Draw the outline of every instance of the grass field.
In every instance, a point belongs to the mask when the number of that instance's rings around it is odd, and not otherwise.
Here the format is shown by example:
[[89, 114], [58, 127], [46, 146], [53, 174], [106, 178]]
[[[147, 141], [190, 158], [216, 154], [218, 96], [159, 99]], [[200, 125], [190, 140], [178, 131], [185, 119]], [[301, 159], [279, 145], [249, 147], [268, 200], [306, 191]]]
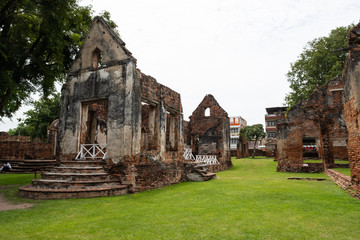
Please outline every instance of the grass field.
[[[312, 160], [312, 159], [307, 160], [307, 159], [302, 161], [305, 163], [322, 163], [322, 160], [320, 159], [316, 159]], [[335, 160], [335, 163], [338, 164], [349, 164], [349, 161], [337, 160]]]
[[345, 174], [343, 175], [351, 176], [351, 172], [350, 168], [333, 168], [333, 170], [335, 170], [339, 172]]
[[[123, 196], [86, 199], [52, 200], [26, 200], [36, 205], [30, 209], [0, 212], [1, 239], [193, 239], [359, 239], [360, 233], [359, 221], [360, 217], [360, 203], [338, 187], [323, 174], [276, 173], [276, 163], [271, 158], [234, 160], [234, 167], [227, 171], [217, 173], [218, 179], [206, 182], [186, 182], [159, 189]], [[17, 181], [12, 175], [0, 175], [0, 184], [25, 184], [29, 178], [21, 175]], [[328, 180], [322, 182], [287, 180], [287, 177], [324, 177]], [[6, 190], [8, 195], [16, 195], [16, 190]], [[23, 201], [13, 196], [12, 200]], [[0, 191], [5, 191], [2, 187]]]

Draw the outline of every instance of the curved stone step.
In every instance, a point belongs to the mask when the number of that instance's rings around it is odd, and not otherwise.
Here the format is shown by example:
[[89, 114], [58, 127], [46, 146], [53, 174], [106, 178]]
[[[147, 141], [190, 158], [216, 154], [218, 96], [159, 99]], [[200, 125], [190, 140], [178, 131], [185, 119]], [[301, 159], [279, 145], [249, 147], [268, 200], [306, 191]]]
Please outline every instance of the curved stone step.
[[104, 163], [104, 161], [94, 160], [74, 160], [72, 161], [61, 161], [61, 166], [74, 166], [72, 167], [81, 166], [89, 166], [87, 167], [94, 166], [102, 166]]
[[109, 187], [96, 188], [80, 189], [43, 189], [35, 188], [31, 185], [26, 185], [19, 188], [19, 196], [32, 199], [56, 199], [79, 198], [89, 198], [93, 197], [112, 196], [124, 194], [128, 193], [128, 189], [126, 185], [122, 185]]
[[61, 180], [80, 181], [84, 181], [88, 180], [89, 181], [106, 180], [110, 180], [110, 176], [106, 173], [102, 172], [103, 173], [71, 173], [73, 172], [68, 173], [48, 172], [44, 172], [41, 174], [43, 179], [56, 180]]
[[105, 172], [103, 168], [104, 167], [98, 166], [58, 166], [60, 167], [55, 167], [49, 172], [67, 173], [67, 172], [76, 173], [103, 173]]
[[39, 179], [36, 179], [32, 180], [33, 187], [38, 189], [42, 188], [57, 189], [81, 189], [97, 187], [108, 187], [113, 186], [120, 185], [120, 182], [117, 180], [110, 180], [88, 181], [77, 181], [61, 180]]

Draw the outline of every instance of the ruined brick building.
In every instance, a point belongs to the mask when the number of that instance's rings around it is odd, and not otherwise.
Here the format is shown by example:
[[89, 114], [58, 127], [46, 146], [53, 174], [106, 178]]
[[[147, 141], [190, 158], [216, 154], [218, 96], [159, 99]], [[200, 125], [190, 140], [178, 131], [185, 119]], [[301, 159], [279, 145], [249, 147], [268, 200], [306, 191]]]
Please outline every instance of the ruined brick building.
[[[277, 149], [278, 171], [301, 172], [319, 172], [324, 170], [324, 168], [330, 168], [334, 166], [334, 159], [347, 159], [347, 145], [346, 143], [348, 135], [344, 117], [342, 98], [343, 92], [343, 84], [340, 78], [336, 78], [321, 87], [317, 88], [308, 100], [295, 104], [289, 111], [286, 119], [277, 121]], [[323, 160], [323, 164], [304, 164], [303, 160], [306, 156], [302, 145], [308, 145], [316, 146], [316, 156], [309, 156], [315, 158], [319, 157]]]
[[218, 171], [227, 169], [232, 166], [230, 150], [230, 126], [227, 112], [221, 107], [213, 96], [209, 94], [205, 96], [203, 100], [193, 112], [189, 119], [191, 120], [185, 125], [186, 129], [185, 131], [186, 135], [186, 144], [191, 147], [192, 151], [195, 155], [215, 155], [220, 164], [216, 170]]
[[7, 162], [11, 164], [12, 167], [11, 172], [16, 173], [30, 173], [40, 170], [48, 169], [54, 166], [56, 162], [55, 158], [56, 152], [56, 137], [58, 128], [57, 127], [57, 121], [55, 120], [48, 128], [48, 139], [43, 141], [37, 138], [31, 140], [30, 136], [12, 136], [5, 132], [0, 132], [0, 164], [2, 165]]
[[351, 30], [348, 36], [349, 51], [343, 72], [342, 77], [344, 85], [344, 111], [345, 119], [349, 134], [348, 139], [348, 152], [351, 171], [351, 183], [356, 195], [359, 196], [360, 194], [360, 131], [359, 123], [360, 119], [360, 47], [360, 23]]
[[55, 152], [56, 150], [56, 137], [58, 128], [57, 127], [57, 119], [47, 128], [48, 134], [47, 139], [43, 141], [37, 138], [31, 140], [30, 136], [12, 136], [5, 132], [0, 132], [0, 160], [14, 160], [37, 159], [54, 159], [56, 154]]
[[[19, 188], [21, 196], [32, 198], [63, 198], [105, 196], [141, 191], [164, 186], [188, 180], [186, 172], [193, 165], [184, 163], [184, 136], [182, 107], [180, 94], [159, 83], [153, 78], [142, 73], [136, 66], [136, 60], [126, 48], [124, 43], [101, 17], [96, 17], [79, 53], [68, 73], [68, 78], [62, 89], [62, 105], [59, 122], [57, 154], [61, 165], [51, 171], [42, 174], [43, 179], [34, 180], [32, 185]], [[210, 141], [208, 145], [202, 145], [197, 151], [217, 154], [222, 167], [213, 170], [225, 169], [231, 165], [230, 157], [228, 153], [229, 123], [226, 112], [213, 102], [213, 98], [210, 98], [208, 105], [211, 109], [211, 132], [201, 140]], [[226, 144], [221, 144], [218, 140], [220, 131], [222, 140], [226, 139]], [[216, 146], [210, 143], [214, 138]], [[209, 174], [205, 177], [213, 177], [214, 174]], [[222, 124], [220, 129], [216, 124]], [[201, 110], [195, 112], [199, 115]]]

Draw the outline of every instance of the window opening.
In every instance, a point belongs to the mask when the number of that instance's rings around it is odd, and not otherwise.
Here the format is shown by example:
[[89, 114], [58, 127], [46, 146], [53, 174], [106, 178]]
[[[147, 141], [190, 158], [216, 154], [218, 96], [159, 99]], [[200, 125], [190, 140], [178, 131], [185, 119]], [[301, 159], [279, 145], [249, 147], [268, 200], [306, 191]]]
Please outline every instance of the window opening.
[[98, 68], [102, 66], [102, 51], [101, 53], [100, 49], [96, 48], [93, 52], [92, 59], [92, 66], [94, 69]]
[[205, 117], [211, 116], [210, 115], [210, 108], [206, 108], [205, 111]]
[[302, 141], [303, 145], [303, 156], [304, 158], [313, 159], [317, 159], [319, 158], [318, 151], [316, 144], [316, 139], [314, 138], [304, 137]]

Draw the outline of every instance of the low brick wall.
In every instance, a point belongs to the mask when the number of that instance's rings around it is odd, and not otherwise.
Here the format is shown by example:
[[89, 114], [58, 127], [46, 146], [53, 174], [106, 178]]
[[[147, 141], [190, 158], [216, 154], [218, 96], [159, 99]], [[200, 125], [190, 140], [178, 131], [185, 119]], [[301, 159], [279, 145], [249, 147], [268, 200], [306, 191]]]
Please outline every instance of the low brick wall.
[[327, 169], [323, 172], [328, 176], [341, 188], [345, 190], [347, 190], [351, 185], [351, 180], [350, 176], [347, 176], [332, 169]]
[[207, 168], [208, 168], [210, 172], [215, 173], [217, 172], [226, 170], [232, 167], [233, 165], [231, 161], [226, 161], [225, 163], [212, 165], [208, 165]]
[[2, 141], [0, 144], [0, 159], [7, 159], [11, 160], [16, 159], [54, 159], [54, 143], [32, 142], [26, 142], [6, 141]]
[[319, 173], [324, 171], [324, 168], [322, 163], [306, 163], [302, 164], [298, 164], [282, 165], [278, 164], [277, 169], [278, 172], [289, 172], [308, 173]]
[[183, 162], [177, 161], [166, 163], [160, 161], [154, 160], [154, 158], [149, 155], [136, 155], [132, 156], [125, 156], [123, 160], [116, 164], [109, 159], [105, 168], [111, 175], [120, 180], [121, 183], [129, 186], [129, 193], [145, 191], [150, 189], [161, 188], [170, 185], [185, 181], [185, 168]]

